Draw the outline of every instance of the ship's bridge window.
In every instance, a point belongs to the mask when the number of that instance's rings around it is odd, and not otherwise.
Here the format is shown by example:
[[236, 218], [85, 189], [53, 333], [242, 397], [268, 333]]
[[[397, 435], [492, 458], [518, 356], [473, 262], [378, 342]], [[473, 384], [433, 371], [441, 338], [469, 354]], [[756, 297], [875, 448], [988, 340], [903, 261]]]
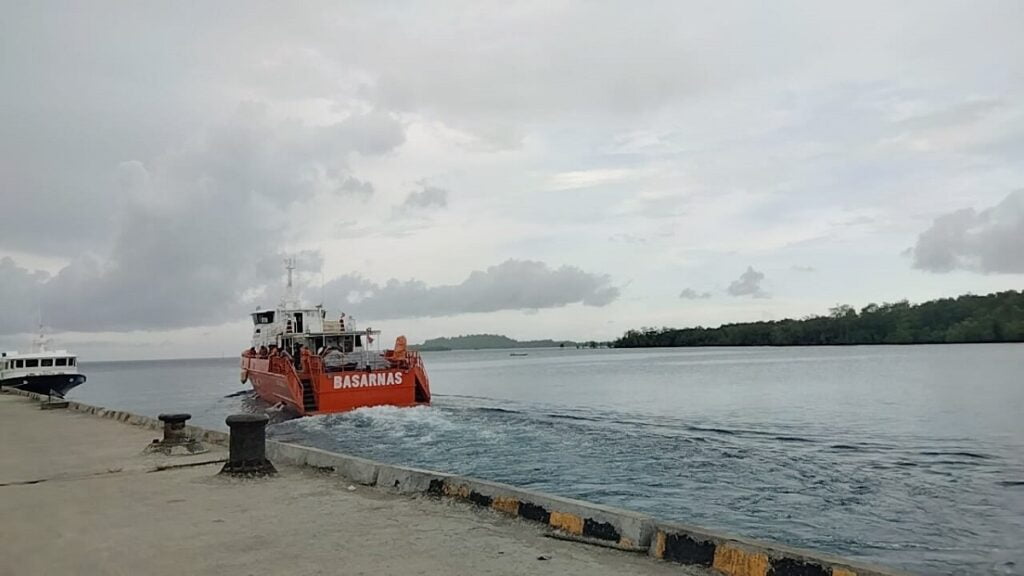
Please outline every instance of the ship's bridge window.
[[267, 311], [253, 314], [254, 324], [269, 324], [273, 323], [274, 319], [274, 311]]
[[68, 361], [68, 366], [75, 366], [76, 362], [76, 359], [74, 358], [69, 358]]
[[51, 358], [41, 359], [41, 366], [44, 367], [52, 367], [53, 365], [54, 360]]
[[16, 368], [23, 368], [24, 366], [24, 360], [16, 360], [15, 363], [16, 364]]
[[38, 363], [39, 363], [38, 359], [27, 359], [26, 361], [25, 359], [26, 367], [27, 368], [31, 368], [38, 367]]
[[58, 366], [66, 366], [67, 364], [67, 358], [58, 358], [56, 359], [55, 360], [55, 365]]

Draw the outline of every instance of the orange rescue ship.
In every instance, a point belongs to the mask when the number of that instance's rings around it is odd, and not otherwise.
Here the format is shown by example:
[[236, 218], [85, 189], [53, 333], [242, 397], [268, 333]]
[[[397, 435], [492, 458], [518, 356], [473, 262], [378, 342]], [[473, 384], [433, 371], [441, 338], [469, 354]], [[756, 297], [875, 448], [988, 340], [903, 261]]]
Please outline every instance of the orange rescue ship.
[[420, 354], [407, 349], [405, 336], [398, 336], [393, 349], [381, 351], [373, 345], [379, 341], [380, 330], [357, 330], [353, 319], [342, 314], [335, 320], [330, 320], [323, 306], [304, 308], [292, 299], [292, 281], [293, 261], [288, 261], [288, 291], [276, 309], [259, 310], [251, 314], [254, 327], [252, 346], [241, 354], [241, 381], [250, 381], [258, 396], [268, 403], [280, 405], [301, 415], [342, 412], [362, 407], [388, 405], [405, 407], [430, 403], [429, 381]]

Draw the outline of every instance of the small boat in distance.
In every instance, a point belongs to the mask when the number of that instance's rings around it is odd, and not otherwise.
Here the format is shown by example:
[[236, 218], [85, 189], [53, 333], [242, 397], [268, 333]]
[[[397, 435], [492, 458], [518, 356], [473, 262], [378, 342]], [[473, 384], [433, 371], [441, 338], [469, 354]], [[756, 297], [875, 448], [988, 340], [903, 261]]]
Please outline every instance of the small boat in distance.
[[49, 343], [40, 326], [39, 336], [34, 339], [31, 352], [23, 353], [12, 351], [0, 353], [0, 387], [9, 387], [44, 395], [64, 396], [72, 389], [86, 382], [86, 376], [78, 371], [77, 356], [65, 350], [48, 350], [45, 346]]
[[510, 353], [510, 356], [515, 357], [523, 357], [528, 356], [528, 353]]
[[292, 296], [293, 259], [286, 261], [287, 276], [286, 294], [276, 309], [263, 309], [252, 313], [253, 327], [252, 346], [241, 354], [241, 382], [250, 382], [258, 396], [268, 403], [280, 405], [300, 415], [342, 412], [362, 407], [388, 405], [404, 407], [431, 403], [429, 381], [420, 354], [407, 348], [405, 336], [398, 336], [393, 349], [379, 351], [379, 330], [357, 330], [353, 319], [342, 314], [335, 320], [328, 320], [327, 311], [321, 306], [303, 307]]

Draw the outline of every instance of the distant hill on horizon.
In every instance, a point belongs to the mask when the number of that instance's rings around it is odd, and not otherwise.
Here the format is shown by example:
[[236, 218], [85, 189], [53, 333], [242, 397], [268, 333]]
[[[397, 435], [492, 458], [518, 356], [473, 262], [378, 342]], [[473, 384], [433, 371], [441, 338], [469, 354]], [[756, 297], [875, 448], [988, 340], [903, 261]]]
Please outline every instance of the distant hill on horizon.
[[519, 341], [503, 335], [489, 334], [472, 334], [453, 337], [444, 337], [429, 339], [419, 345], [412, 346], [412, 348], [422, 351], [476, 350], [483, 349], [541, 348], [550, 347], [575, 347], [578, 343], [567, 340], [553, 340], [549, 339], [539, 340]]

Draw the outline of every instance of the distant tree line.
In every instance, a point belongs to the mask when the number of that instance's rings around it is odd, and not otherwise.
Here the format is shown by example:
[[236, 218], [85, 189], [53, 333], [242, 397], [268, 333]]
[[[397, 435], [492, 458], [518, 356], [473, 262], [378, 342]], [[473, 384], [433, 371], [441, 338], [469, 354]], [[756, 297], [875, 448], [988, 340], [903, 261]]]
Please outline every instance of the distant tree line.
[[575, 342], [564, 340], [557, 341], [548, 339], [542, 340], [519, 341], [503, 335], [489, 334], [473, 334], [453, 337], [443, 337], [426, 340], [423, 344], [412, 347], [421, 351], [481, 350], [488, 349], [539, 348], [578, 346]]
[[868, 305], [859, 310], [845, 304], [829, 309], [829, 315], [774, 321], [726, 324], [716, 328], [644, 328], [628, 331], [612, 344], [617, 348], [647, 347], [718, 346], [783, 346], [808, 345], [963, 343], [996, 342], [1024, 342], [1024, 291], [1007, 291], [981, 296], [968, 295], [911, 305], [906, 301]]

